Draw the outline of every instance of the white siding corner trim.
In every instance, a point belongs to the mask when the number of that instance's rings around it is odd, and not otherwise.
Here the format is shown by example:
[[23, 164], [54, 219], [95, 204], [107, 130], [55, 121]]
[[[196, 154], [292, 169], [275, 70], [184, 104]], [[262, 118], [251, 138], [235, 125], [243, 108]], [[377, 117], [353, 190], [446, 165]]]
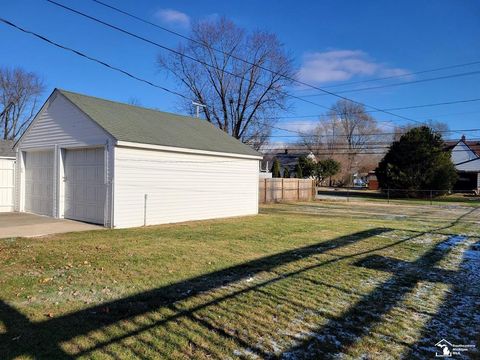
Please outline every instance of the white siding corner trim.
[[227, 157], [121, 147], [115, 147], [114, 214], [114, 225], [119, 228], [218, 218], [258, 214], [258, 159], [227, 158]]

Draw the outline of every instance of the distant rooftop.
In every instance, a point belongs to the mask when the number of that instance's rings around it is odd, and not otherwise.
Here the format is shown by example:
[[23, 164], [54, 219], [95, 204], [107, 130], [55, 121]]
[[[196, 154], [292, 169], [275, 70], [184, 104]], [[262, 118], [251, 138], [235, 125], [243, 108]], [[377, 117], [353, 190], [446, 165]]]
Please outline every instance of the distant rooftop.
[[463, 135], [461, 139], [457, 141], [453, 141], [449, 140], [450, 141], [445, 141], [446, 147], [449, 150], [453, 149], [460, 141], [466, 144], [476, 155], [480, 157], [480, 141], [476, 140], [467, 140]]

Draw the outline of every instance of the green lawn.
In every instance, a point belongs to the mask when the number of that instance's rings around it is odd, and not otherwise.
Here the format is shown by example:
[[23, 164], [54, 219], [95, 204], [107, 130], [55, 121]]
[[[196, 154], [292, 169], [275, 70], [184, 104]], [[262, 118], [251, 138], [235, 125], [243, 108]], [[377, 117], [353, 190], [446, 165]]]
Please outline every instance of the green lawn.
[[[0, 359], [25, 358], [59, 359], [86, 358], [105, 359], [210, 358], [334, 358], [434, 358], [435, 343], [444, 338], [453, 344], [480, 345], [480, 207], [459, 205], [431, 206], [414, 204], [394, 205], [377, 202], [323, 202], [265, 205], [258, 216], [123, 230], [109, 230], [66, 234], [34, 239], [0, 239]], [[465, 357], [479, 355], [472, 349]]]

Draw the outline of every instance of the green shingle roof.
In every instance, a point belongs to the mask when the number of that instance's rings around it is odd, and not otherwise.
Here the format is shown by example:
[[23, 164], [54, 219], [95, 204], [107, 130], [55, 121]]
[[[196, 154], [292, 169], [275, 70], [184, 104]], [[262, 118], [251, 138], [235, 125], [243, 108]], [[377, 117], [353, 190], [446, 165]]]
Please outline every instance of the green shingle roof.
[[247, 145], [232, 137], [205, 120], [158, 111], [116, 102], [57, 89], [63, 95], [117, 140], [140, 143], [221, 152], [245, 155], [263, 156]]

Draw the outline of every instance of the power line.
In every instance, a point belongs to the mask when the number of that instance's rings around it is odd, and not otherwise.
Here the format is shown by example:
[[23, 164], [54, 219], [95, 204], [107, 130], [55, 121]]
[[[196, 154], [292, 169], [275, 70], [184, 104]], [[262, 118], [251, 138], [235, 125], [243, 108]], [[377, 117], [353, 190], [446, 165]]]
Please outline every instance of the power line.
[[[376, 150], [375, 149], [366, 151], [340, 151], [334, 150], [336, 151], [315, 152], [315, 155], [320, 156], [330, 156], [353, 155], [386, 155], [384, 154], [388, 151], [388, 147], [384, 149], [380, 149]], [[270, 155], [281, 154], [281, 151], [286, 149], [280, 149], [279, 148], [280, 152], [276, 153], [271, 153], [269, 149], [265, 149], [267, 150], [260, 150], [260, 154], [261, 152], [264, 156], [266, 155]], [[304, 152], [309, 151], [308, 149], [303, 149]]]
[[[147, 84], [151, 86], [181, 97], [187, 100], [192, 100], [184, 95], [177, 92], [151, 82], [151, 81], [144, 79], [132, 74], [127, 71], [109, 64], [103, 61], [93, 57], [75, 49], [66, 46], [56, 42], [44, 36], [32, 31], [26, 29], [22, 27], [17, 25], [10, 21], [0, 17], [0, 22], [1, 22], [22, 32], [33, 36], [51, 45], [66, 51], [71, 52], [86, 59], [97, 63], [110, 69], [121, 73], [131, 78], [136, 80]], [[265, 123], [264, 125], [272, 127], [270, 125]], [[282, 130], [288, 131], [286, 128]]]
[[[147, 84], [151, 86], [162, 90], [181, 97], [185, 99], [190, 100], [184, 95], [156, 84], [132, 74], [120, 68], [111, 65], [101, 60], [92, 57], [86, 54], [72, 48], [63, 45], [51, 40], [44, 36], [29, 30], [23, 28], [5, 19], [1, 18], [0, 19], [1, 22], [18, 30], [33, 36], [51, 45], [61, 49], [67, 51], [71, 52], [86, 59], [97, 63], [110, 69], [121, 73], [129, 77]], [[270, 124], [264, 123], [264, 125], [274, 129], [295, 133], [298, 135], [303, 135], [303, 133], [275, 126]]]
[[[198, 62], [205, 66], [211, 67], [215, 69], [236, 77], [240, 76], [223, 69], [220, 69], [212, 65], [158, 43], [126, 30], [89, 15], [52, 0], [45, 0], [48, 2], [64, 9], [118, 31], [158, 47], [167, 51], [169, 51], [193, 61]], [[422, 124], [423, 122], [413, 119], [404, 116], [380, 109], [371, 105], [365, 104], [338, 94], [332, 92], [319, 87], [277, 72], [260, 65], [249, 63], [258, 68], [284, 78], [292, 82], [295, 82], [302, 85], [307, 86], [335, 97], [355, 103], [362, 106], [368, 107], [383, 113], [405, 120]], [[285, 92], [286, 96], [307, 101], [302, 98]], [[330, 109], [325, 106], [312, 102], [309, 103], [320, 107]], [[248, 63], [245, 59], [241, 61]], [[233, 53], [228, 55], [233, 57]]]
[[356, 81], [339, 84], [333, 85], [325, 86], [325, 88], [333, 88], [346, 86], [358, 84], [363, 83], [372, 82], [391, 79], [416, 75], [426, 73], [444, 70], [474, 65], [480, 64], [480, 61], [469, 62], [465, 63], [446, 66], [430, 69], [423, 70], [414, 72], [409, 72], [404, 74], [388, 76]]
[[[210, 49], [217, 52], [243, 62], [252, 66], [256, 66], [258, 65], [239, 57], [233, 54], [209, 45], [206, 43], [185, 35], [152, 22], [126, 11], [114, 6], [98, 0], [92, 0], [93, 2], [122, 14], [126, 16], [154, 27], [161, 30]], [[370, 79], [335, 85], [324, 87], [329, 88], [348, 85], [368, 82], [396, 78], [410, 76], [425, 73], [443, 70], [480, 64], [480, 60], [471, 62], [446, 66], [403, 74]], [[480, 73], [480, 71], [474, 72], [451, 75], [447, 77], [466, 76], [467, 75]], [[446, 77], [439, 77], [437, 78], [418, 80], [417, 82], [441, 79]], [[260, 67], [259, 68], [277, 74], [271, 70], [271, 69]], [[378, 110], [374, 110], [373, 112], [378, 112]], [[396, 110], [394, 109], [385, 109], [388, 110]], [[412, 81], [407, 83], [413, 83]], [[306, 97], [308, 96], [301, 96]]]
[[[52, 0], [44, 0], [54, 5], [103, 25], [112, 29], [159, 48], [203, 65], [237, 78], [243, 79], [242, 76], [208, 63], [202, 60], [200, 60], [192, 56], [188, 55], [152, 40], [146, 38], [114, 25], [92, 16]], [[275, 90], [286, 96], [329, 110], [330, 108], [315, 102], [307, 100], [284, 91], [280, 90]], [[253, 83], [268, 89], [269, 86], [256, 81]], [[288, 77], [281, 75], [283, 74], [275, 73], [279, 76], [288, 79]], [[262, 66], [255, 65], [259, 68]]]
[[[328, 144], [323, 145], [326, 147], [320, 147], [320, 144], [318, 147], [312, 146], [308, 147], [297, 143], [288, 143], [285, 145], [294, 145], [286, 148], [278, 146], [278, 147], [265, 147], [271, 150], [303, 151], [306, 150], [317, 151], [321, 151], [344, 150], [359, 151], [368, 150], [381, 150], [389, 148], [393, 144], [393, 140], [390, 142], [381, 143], [373, 144], [366, 144], [356, 148], [348, 147], [347, 143], [341, 144], [342, 143], [333, 144], [330, 148]], [[458, 150], [449, 150], [452, 151], [457, 151], [461, 152], [465, 151], [463, 148]]]
[[110, 69], [121, 73], [131, 78], [167, 92], [181, 97], [187, 99], [187, 97], [175, 91], [169, 89], [157, 84], [151, 82], [151, 81], [144, 79], [132, 74], [127, 71], [90, 56], [84, 53], [69, 47], [65, 46], [47, 38], [46, 37], [34, 32], [21, 27], [3, 18], [0, 18], [1, 22], [22, 32], [33, 36], [54, 46], [59, 48], [73, 53], [84, 58], [97, 63]]
[[[0, 21], [18, 30], [31, 35], [54, 46], [64, 50], [68, 51], [113, 70], [121, 73], [129, 77], [147, 84], [151, 86], [162, 90], [181, 97], [185, 99], [189, 99], [184, 95], [151, 82], [151, 81], [141, 78], [126, 71], [120, 68], [111, 65], [101, 60], [92, 57], [72, 48], [62, 45], [47, 38], [46, 37], [32, 31], [27, 30], [5, 19], [1, 18], [0, 17]], [[300, 135], [305, 136], [305, 134], [301, 132], [283, 128], [268, 124], [264, 124], [270, 127], [276, 129], [293, 133]], [[448, 132], [470, 131], [468, 130], [453, 130]], [[386, 135], [389, 133], [383, 133], [381, 134], [374, 134], [377, 135]], [[279, 136], [277, 137], [287, 137], [285, 136]], [[467, 101], [474, 101], [472, 100], [464, 100]], [[310, 135], [313, 136], [319, 136], [317, 135]]]
[[[465, 76], [477, 75], [480, 74], [480, 71], [473, 71], [471, 72], [467, 72], [461, 73], [442, 76], [432, 78], [415, 80], [404, 82], [374, 86], [354, 89], [350, 89], [338, 91], [335, 93], [339, 94], [357, 92], [372, 90], [380, 89], [384, 88], [400, 86], [413, 84], [426, 82], [440, 80]], [[324, 96], [327, 94], [310, 94], [308, 95], [303, 95], [300, 97], [304, 98]]]
[[[390, 145], [359, 148], [338, 147], [330, 148], [315, 149], [311, 149], [307, 147], [301, 147], [295, 148], [289, 147], [285, 148], [285, 147], [272, 148], [267, 146], [260, 151], [264, 152], [279, 151], [278, 154], [284, 154], [285, 149], [286, 150], [295, 152], [291, 154], [296, 154], [295, 151], [310, 151], [318, 155], [328, 155], [332, 154], [335, 155], [354, 154], [358, 155], [369, 154], [383, 154], [383, 151], [390, 149], [391, 143]], [[447, 150], [453, 152], [464, 152], [464, 149], [454, 150]]]
[[[22, 32], [33, 36], [51, 45], [66, 51], [71, 52], [86, 59], [97, 63], [110, 69], [121, 73], [133, 79], [147, 84], [151, 86], [181, 97], [188, 100], [188, 98], [184, 95], [151, 82], [151, 81], [141, 78], [122, 69], [111, 65], [105, 62], [74, 49], [63, 45], [51, 40], [44, 36], [29, 30], [23, 28], [5, 19], [0, 18], [1, 22]], [[266, 123], [265, 125], [278, 130], [296, 133], [296, 138], [299, 135], [317, 137], [328, 136], [326, 135], [305, 135], [304, 133], [292, 130], [274, 126]], [[455, 130], [443, 131], [446, 132], [455, 132], [480, 131], [480, 129], [465, 129], [463, 130]], [[379, 136], [397, 134], [395, 133], [378, 133], [376, 134], [367, 134], [370, 135], [377, 135]], [[286, 135], [280, 136], [277, 137], [287, 137]], [[343, 135], [335, 135], [339, 137]], [[272, 135], [268, 137], [275, 137]]]
[[[436, 103], [425, 104], [409, 106], [392, 108], [388, 108], [385, 110], [403, 110], [420, 108], [429, 107], [458, 104], [461, 103], [475, 102], [480, 101], [480, 98], [474, 98], [472, 99], [465, 99], [453, 101]], [[277, 119], [289, 119], [302, 118], [317, 117], [328, 116], [324, 114], [310, 114], [312, 115], [287, 116], [277, 117]], [[364, 112], [370, 113], [379, 112], [372, 110], [367, 110]]]
[[[328, 134], [323, 134], [315, 135], [303, 133], [302, 134], [294, 135], [269, 135], [265, 137], [268, 138], [296, 138], [300, 137], [305, 138], [312, 138], [335, 137], [341, 137], [339, 138], [347, 137], [347, 135], [343, 134], [334, 134], [336, 135]], [[362, 136], [377, 137], [394, 136], [403, 135], [403, 133], [379, 133], [377, 134], [361, 134]], [[454, 141], [459, 139], [443, 139], [446, 141]], [[475, 138], [471, 138], [473, 139], [469, 139], [469, 141], [476, 141], [480, 139]], [[480, 132], [480, 130], [476, 130], [473, 132]], [[467, 132], [469, 131], [465, 131], [463, 132]], [[453, 131], [456, 132], [458, 131]], [[357, 136], [359, 135], [354, 135]]]
[[[279, 129], [300, 134], [304, 137], [346, 137], [349, 135], [341, 134], [321, 134], [317, 135], [311, 134], [307, 134], [297, 131], [289, 129], [275, 128]], [[458, 129], [454, 130], [449, 130], [435, 131], [441, 133], [452, 133], [479, 132], [480, 129]], [[368, 136], [387, 136], [402, 135], [402, 132], [388, 132], [380, 133], [367, 133], [361, 135]], [[290, 137], [287, 135], [271, 135], [267, 137]]]

